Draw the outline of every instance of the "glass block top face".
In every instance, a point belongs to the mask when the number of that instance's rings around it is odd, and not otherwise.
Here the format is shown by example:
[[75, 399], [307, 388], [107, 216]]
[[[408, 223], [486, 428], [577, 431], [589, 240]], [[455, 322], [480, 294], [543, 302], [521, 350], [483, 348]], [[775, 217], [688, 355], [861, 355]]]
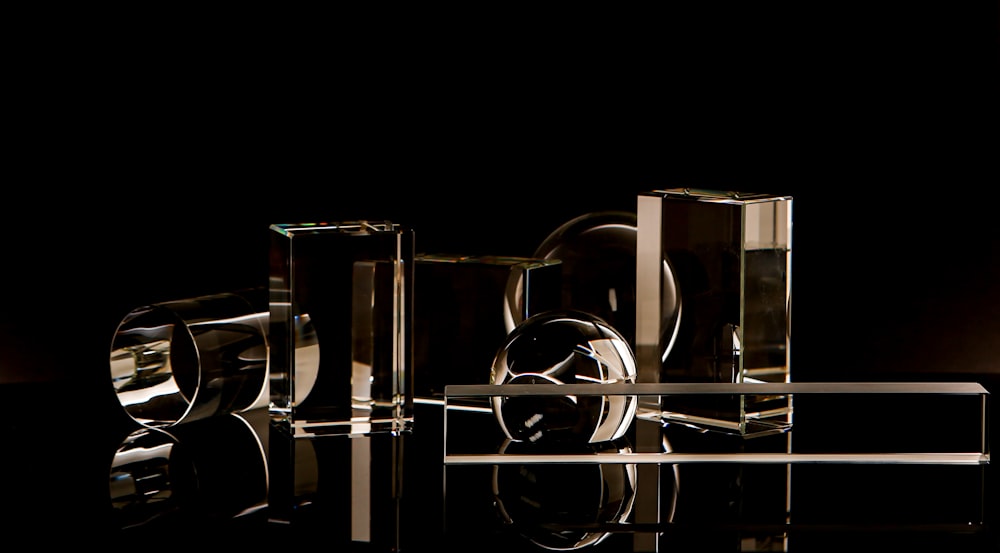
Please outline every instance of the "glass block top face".
[[792, 198], [787, 196], [777, 196], [772, 194], [734, 191], [691, 188], [668, 188], [645, 192], [639, 195], [657, 195], [670, 198], [674, 200], [686, 200], [716, 203], [730, 203], [743, 204], [761, 201], [769, 201]]
[[399, 225], [386, 221], [379, 222], [359, 221], [329, 223], [325, 222], [315, 223], [284, 223], [271, 225], [271, 229], [290, 237], [303, 234], [325, 234], [330, 233], [359, 234], [374, 233], [400, 230]]

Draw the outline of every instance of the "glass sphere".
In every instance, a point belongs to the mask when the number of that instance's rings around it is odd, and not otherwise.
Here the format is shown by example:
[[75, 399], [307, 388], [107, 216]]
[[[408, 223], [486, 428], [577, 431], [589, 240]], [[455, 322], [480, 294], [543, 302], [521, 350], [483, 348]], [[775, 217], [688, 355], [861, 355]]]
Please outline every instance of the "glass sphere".
[[[491, 384], [576, 384], [635, 383], [637, 370], [634, 355], [623, 335], [601, 318], [591, 314], [572, 310], [555, 310], [537, 314], [525, 320], [510, 333], [495, 357], [491, 371]], [[492, 396], [491, 401], [493, 411], [505, 435], [514, 442], [544, 442], [551, 441], [585, 443], [596, 443], [618, 439], [629, 429], [635, 415], [637, 398], [631, 395], [553, 395], [535, 396]]]
[[[636, 213], [623, 211], [600, 211], [580, 215], [562, 224], [547, 236], [534, 252], [534, 257], [560, 261], [562, 268], [561, 307], [591, 313], [606, 321], [621, 333], [635, 352], [636, 346], [638, 221]], [[659, 286], [660, 304], [660, 357], [665, 360], [672, 348], [680, 326], [680, 295], [675, 271], [669, 260], [664, 258]]]
[[634, 348], [636, 307], [636, 256], [637, 218], [636, 213], [612, 211], [584, 214], [566, 222], [554, 230], [536, 249], [534, 257], [545, 259], [557, 259], [561, 261], [563, 274], [562, 291], [562, 306], [596, 315], [615, 327]]

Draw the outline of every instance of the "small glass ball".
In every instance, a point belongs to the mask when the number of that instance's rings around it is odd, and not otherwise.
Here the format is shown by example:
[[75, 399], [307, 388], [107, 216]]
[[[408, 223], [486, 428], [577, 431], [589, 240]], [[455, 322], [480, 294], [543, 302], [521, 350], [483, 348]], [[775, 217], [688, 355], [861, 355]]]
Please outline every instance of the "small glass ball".
[[[491, 372], [491, 384], [582, 384], [635, 383], [637, 370], [634, 354], [623, 335], [598, 316], [574, 310], [555, 310], [537, 314], [525, 320], [510, 333], [495, 357]], [[636, 395], [554, 395], [536, 396], [495, 396], [491, 398], [493, 411], [505, 435], [514, 442], [549, 442], [596, 443], [618, 439], [624, 435], [633, 421], [637, 404]]]

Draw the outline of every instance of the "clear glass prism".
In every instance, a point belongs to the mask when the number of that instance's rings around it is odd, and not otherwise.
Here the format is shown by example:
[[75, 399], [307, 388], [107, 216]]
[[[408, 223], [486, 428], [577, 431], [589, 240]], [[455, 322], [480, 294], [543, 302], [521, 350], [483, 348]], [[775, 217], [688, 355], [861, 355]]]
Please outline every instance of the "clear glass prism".
[[412, 426], [413, 384], [409, 372], [412, 361], [412, 325], [414, 238], [412, 230], [390, 222], [351, 221], [334, 223], [272, 224], [269, 289], [271, 362], [270, 367], [270, 410], [273, 422], [295, 436], [408, 432]]
[[[636, 350], [640, 382], [714, 383], [790, 382], [790, 326], [792, 231], [792, 198], [788, 196], [679, 188], [641, 192], [637, 204], [637, 331]], [[665, 419], [705, 429], [750, 436], [787, 430], [791, 424], [792, 404], [788, 396], [763, 394], [686, 398], [664, 397], [659, 405], [643, 405], [647, 409], [660, 410]]]

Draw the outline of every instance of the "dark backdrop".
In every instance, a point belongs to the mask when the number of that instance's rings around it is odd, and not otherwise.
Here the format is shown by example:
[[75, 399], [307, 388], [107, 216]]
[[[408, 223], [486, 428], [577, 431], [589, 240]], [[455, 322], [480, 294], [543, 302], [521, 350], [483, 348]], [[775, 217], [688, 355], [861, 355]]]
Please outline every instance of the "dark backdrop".
[[387, 218], [415, 228], [417, 252], [529, 255], [551, 231], [574, 216], [598, 210], [634, 209], [638, 191], [684, 186], [793, 195], [793, 380], [975, 380], [996, 392], [1000, 374], [1000, 232], [997, 225], [1000, 22], [996, 2], [952, 3], [929, 7], [797, 5], [630, 15], [564, 13], [554, 19], [523, 13], [494, 27], [472, 16], [431, 29], [387, 12], [374, 19], [324, 18], [243, 25], [237, 16], [152, 30], [147, 19], [105, 29], [47, 15], [17, 40], [6, 67], [4, 196], [0, 197], [0, 393], [9, 451], [28, 453], [3, 456], [4, 492], [14, 522], [66, 523], [106, 509], [106, 454], [120, 443], [108, 424], [121, 418], [108, 380], [108, 353], [116, 326], [132, 308], [154, 302], [266, 286], [269, 223]]
[[0, 333], [0, 383], [76, 379], [104, 389], [106, 354], [116, 325], [129, 310], [142, 304], [265, 285], [269, 223], [375, 218], [396, 220], [415, 229], [418, 252], [527, 255], [557, 226], [580, 213], [633, 208], [639, 190], [683, 186], [791, 194], [794, 198], [793, 365], [796, 379], [837, 379], [878, 373], [995, 373], [1000, 304], [995, 196], [1000, 170], [997, 139], [1000, 44], [996, 2], [970, 7], [739, 9], [607, 20], [605, 26], [525, 24], [522, 34], [476, 26], [433, 34], [395, 23], [358, 21], [353, 33], [221, 34], [202, 39], [135, 30], [124, 41], [96, 32], [76, 42], [38, 34], [14, 64], [3, 216]]

